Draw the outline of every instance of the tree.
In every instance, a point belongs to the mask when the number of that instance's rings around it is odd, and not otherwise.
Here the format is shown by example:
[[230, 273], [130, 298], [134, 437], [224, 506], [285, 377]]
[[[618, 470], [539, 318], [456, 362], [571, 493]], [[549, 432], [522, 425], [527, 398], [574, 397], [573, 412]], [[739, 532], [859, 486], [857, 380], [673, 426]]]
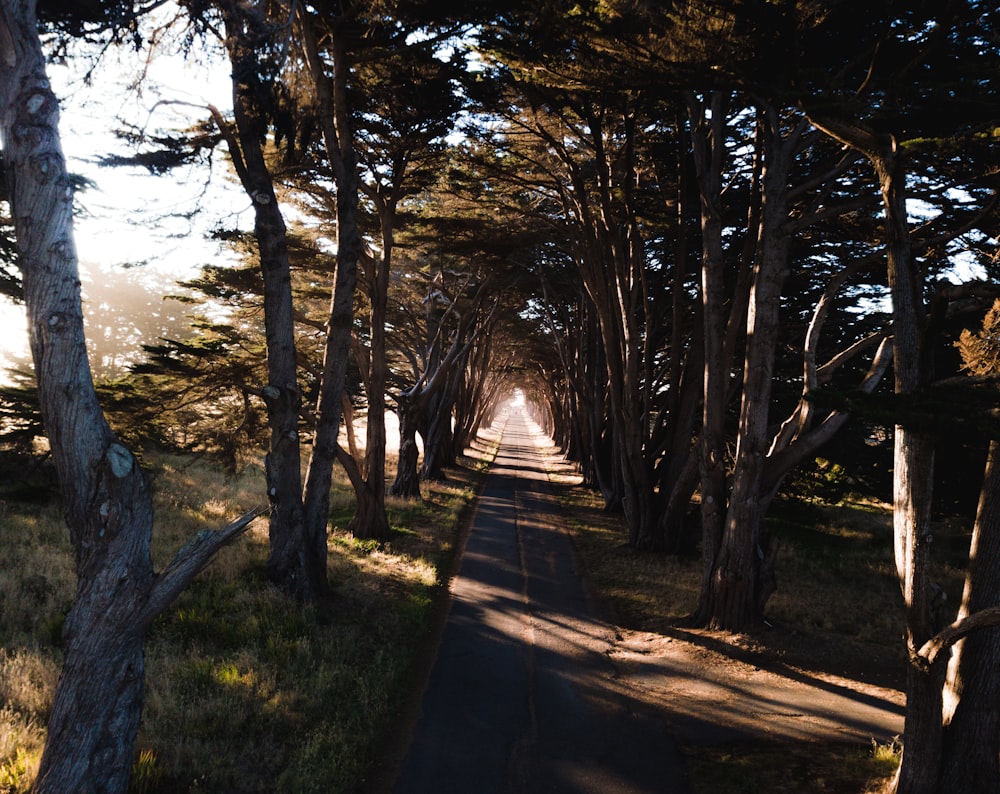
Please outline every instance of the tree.
[[[941, 792], [948, 794], [989, 790], [1000, 777], [1000, 714], [994, 706], [1000, 699], [1000, 677], [995, 673], [1000, 666], [1000, 625], [980, 629], [957, 643], [949, 664], [945, 695], [946, 700]], [[957, 621], [966, 620], [989, 609], [1000, 607], [1000, 440], [993, 438], [990, 444], [969, 554], [970, 562]], [[964, 331], [958, 344], [966, 367], [971, 375], [995, 378], [1000, 372], [1000, 347], [997, 343], [1000, 330], [1000, 301], [987, 313], [979, 334]]]
[[[844, 77], [855, 81], [857, 99], [870, 102], [838, 101], [826, 91], [802, 99], [812, 122], [837, 140], [863, 153], [876, 175], [885, 211], [884, 240], [893, 308], [895, 394], [901, 396], [914, 395], [929, 385], [932, 374], [925, 351], [929, 343], [923, 277], [914, 253], [907, 207], [909, 172], [925, 152], [936, 149], [945, 163], [959, 139], [975, 145], [982, 124], [995, 125], [995, 109], [983, 108], [970, 93], [984, 91], [988, 77], [969, 84], [957, 63], [996, 61], [997, 50], [981, 33], [989, 26], [978, 3], [957, 3], [944, 7], [922, 3], [902, 14], [887, 5], [869, 16], [873, 27], [860, 37], [856, 19], [839, 16], [840, 32], [855, 42], [861, 41], [863, 54], [845, 68]], [[894, 432], [894, 526], [897, 573], [906, 606], [907, 646], [910, 659], [907, 682], [907, 707], [903, 757], [893, 788], [899, 794], [935, 791], [940, 779], [943, 666], [919, 664], [919, 651], [935, 634], [930, 609], [932, 586], [929, 575], [934, 439], [925, 429], [897, 421]], [[936, 82], [920, 78], [934, 66]], [[916, 87], [914, 91], [900, 90], [903, 85]]]
[[150, 625], [219, 548], [239, 534], [260, 511], [253, 511], [219, 532], [203, 532], [179, 553], [164, 570], [154, 573], [149, 552], [153, 518], [148, 481], [135, 458], [110, 429], [100, 409], [87, 362], [76, 256], [72, 233], [72, 191], [58, 134], [58, 102], [47, 79], [33, 0], [5, 0], [0, 5], [0, 50], [5, 65], [0, 75], [0, 137], [3, 141], [7, 183], [31, 334], [31, 346], [43, 419], [58, 473], [78, 576], [77, 595], [66, 622], [64, 667], [59, 680], [35, 792], [93, 791], [124, 792], [128, 784], [143, 692], [143, 641]]
[[363, 468], [358, 466], [351, 459], [343, 458], [356, 492], [356, 511], [348, 527], [358, 537], [386, 539], [390, 531], [385, 509], [386, 435], [384, 417], [388, 380], [387, 335], [389, 288], [401, 205], [436, 181], [445, 161], [445, 135], [450, 132], [461, 102], [456, 83], [459, 76], [459, 64], [436, 57], [437, 42], [433, 39], [412, 38], [410, 28], [383, 22], [376, 27], [380, 41], [377, 56], [370, 48], [369, 57], [358, 71], [362, 106], [358, 118], [359, 156], [363, 172], [360, 188], [372, 210], [377, 228], [378, 248], [361, 259], [364, 290], [368, 299], [368, 346], [360, 363], [367, 400], [366, 450]]
[[[357, 221], [357, 168], [347, 91], [351, 67], [347, 42], [359, 8], [340, 13], [335, 7], [293, 7], [296, 38], [291, 38], [286, 9], [264, 1], [248, 4], [222, 1], [207, 7], [190, 3], [191, 24], [199, 31], [213, 31], [213, 12], [218, 14], [223, 30], [214, 32], [223, 43], [233, 70], [233, 120], [228, 120], [215, 108], [210, 108], [212, 119], [228, 148], [233, 167], [254, 208], [255, 232], [262, 278], [268, 382], [259, 390], [267, 408], [271, 440], [265, 462], [268, 496], [271, 502], [269, 577], [290, 594], [305, 601], [324, 597], [329, 591], [326, 568], [329, 496], [351, 337], [354, 295], [361, 244]], [[267, 143], [288, 144], [288, 155], [300, 154], [312, 141], [299, 124], [318, 120], [328, 165], [336, 185], [337, 252], [321, 369], [311, 416], [311, 449], [304, 484], [301, 468], [300, 420], [303, 412], [303, 394], [298, 381], [295, 318], [287, 233], [268, 156], [273, 153]], [[304, 102], [282, 82], [283, 70], [289, 69], [288, 50], [291, 43], [299, 48], [294, 66], [307, 76], [309, 99], [317, 108], [315, 116], [297, 112]], [[330, 57], [330, 74], [323, 56]]]
[[[494, 296], [491, 278], [474, 273], [451, 272], [442, 267], [435, 267], [428, 273], [423, 273], [419, 283], [424, 291], [422, 317], [411, 314], [413, 331], [407, 343], [397, 338], [410, 369], [405, 376], [408, 385], [397, 391], [396, 399], [400, 430], [400, 446], [396, 477], [388, 493], [397, 497], [420, 498], [417, 435], [419, 428], [433, 425], [434, 417], [428, 416], [433, 402], [464, 369], [469, 352], [478, 337], [488, 334], [499, 303]], [[434, 410], [439, 420], [451, 420], [451, 400], [438, 400]], [[424, 434], [425, 451], [435, 442], [429, 432]]]

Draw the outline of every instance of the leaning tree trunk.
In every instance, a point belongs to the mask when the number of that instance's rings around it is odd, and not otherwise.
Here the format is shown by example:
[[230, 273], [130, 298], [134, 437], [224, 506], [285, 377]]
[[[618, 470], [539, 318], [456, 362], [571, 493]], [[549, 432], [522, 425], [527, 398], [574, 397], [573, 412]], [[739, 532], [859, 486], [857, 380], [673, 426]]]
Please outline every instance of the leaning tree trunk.
[[462, 376], [464, 366], [457, 365], [449, 374], [443, 386], [430, 400], [427, 419], [427, 432], [424, 442], [424, 460], [420, 473], [421, 478], [428, 481], [446, 481], [445, 467], [454, 465], [456, 459], [452, 426], [454, 398], [457, 386], [456, 379]]
[[64, 662], [54, 698], [44, 750], [34, 790], [38, 794], [86, 791], [113, 794], [127, 791], [143, 696], [143, 642], [151, 623], [218, 548], [246, 526], [255, 512], [220, 533], [207, 533], [181, 551], [168, 568], [154, 577], [150, 553], [153, 512], [148, 482], [131, 452], [121, 445], [109, 427], [98, 404], [86, 352], [77, 257], [72, 230], [73, 187], [67, 173], [58, 131], [58, 102], [47, 78], [31, 0], [0, 1], [0, 128], [19, 258], [41, 411], [57, 472], [76, 566], [77, 592], [64, 626]]
[[[958, 645], [950, 666], [947, 693], [954, 702], [945, 732], [940, 794], [961, 794], [992, 791], [1000, 780], [1000, 663], [1000, 626], [973, 632]], [[1000, 442], [993, 440], [990, 445], [970, 551], [970, 559], [959, 619], [991, 607], [1000, 607]]]
[[94, 783], [96, 791], [125, 791], [132, 762], [131, 752], [141, 712], [144, 630], [134, 619], [154, 576], [148, 547], [152, 523], [152, 500], [144, 477], [131, 453], [117, 442], [98, 405], [87, 358], [72, 221], [73, 189], [66, 170], [58, 133], [58, 101], [49, 87], [31, 3], [6, 0], [0, 7], [0, 41], [4, 62], [0, 77], [3, 147], [22, 273], [33, 357], [43, 418], [57, 470], [78, 573], [77, 597], [65, 623], [65, 657], [36, 788], [39, 792], [79, 791]]

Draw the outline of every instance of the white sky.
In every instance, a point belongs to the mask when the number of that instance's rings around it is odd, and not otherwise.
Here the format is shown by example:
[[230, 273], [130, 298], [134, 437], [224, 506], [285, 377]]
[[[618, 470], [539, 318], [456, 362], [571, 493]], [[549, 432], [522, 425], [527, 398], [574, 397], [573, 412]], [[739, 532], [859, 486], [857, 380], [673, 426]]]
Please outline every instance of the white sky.
[[[212, 103], [224, 111], [231, 107], [231, 86], [226, 68], [210, 69], [185, 62], [181, 57], [162, 57], [149, 63], [149, 76], [140, 93], [129, 88], [129, 80], [142, 69], [141, 54], [125, 52], [119, 58], [111, 52], [94, 74], [89, 86], [67, 66], [49, 66], [49, 78], [61, 102], [60, 133], [69, 171], [86, 177], [96, 184], [77, 197], [84, 214], [74, 222], [75, 239], [84, 280], [115, 278], [116, 265], [145, 261], [151, 278], [161, 282], [165, 273], [178, 280], [194, 275], [198, 267], [219, 254], [215, 246], [204, 239], [204, 231], [221, 221], [231, 226], [240, 221], [252, 222], [251, 207], [241, 191], [226, 188], [228, 179], [221, 150], [217, 154], [210, 185], [204, 166], [176, 170], [172, 177], [150, 175], [145, 169], [100, 167], [99, 159], [113, 152], [128, 153], [125, 145], [117, 141], [113, 133], [121, 117], [131, 124], [153, 130], [181, 128], [208, 115], [194, 107], [156, 106], [160, 101], [177, 101], [202, 106]], [[24, 355], [28, 344], [24, 311], [0, 297], [0, 377], [15, 356]], [[207, 210], [194, 221], [170, 216], [190, 212], [200, 200]]]

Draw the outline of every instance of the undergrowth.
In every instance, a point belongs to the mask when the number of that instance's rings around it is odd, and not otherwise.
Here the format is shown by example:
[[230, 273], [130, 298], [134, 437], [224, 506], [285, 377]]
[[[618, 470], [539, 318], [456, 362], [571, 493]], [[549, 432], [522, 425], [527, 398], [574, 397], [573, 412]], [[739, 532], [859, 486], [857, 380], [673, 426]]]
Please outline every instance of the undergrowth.
[[[137, 794], [308, 792], [358, 792], [383, 759], [375, 749], [393, 732], [417, 656], [432, 625], [437, 592], [448, 577], [456, 542], [483, 475], [479, 459], [450, 472], [446, 483], [424, 483], [421, 501], [391, 500], [388, 509], [393, 535], [386, 543], [357, 540], [342, 529], [351, 516], [349, 487], [342, 480], [333, 487], [328, 565], [333, 594], [327, 603], [306, 605], [292, 602], [270, 585], [264, 573], [268, 549], [266, 519], [258, 519], [240, 539], [225, 549], [154, 624], [146, 645], [146, 692], [142, 722], [136, 746], [131, 791]], [[0, 792], [27, 792], [36, 774], [61, 658], [61, 627], [75, 590], [72, 556], [58, 504], [0, 503], [5, 528], [0, 538]], [[230, 476], [195, 458], [146, 455], [157, 503], [152, 553], [157, 570], [200, 529], [217, 527], [262, 500], [263, 475], [253, 464]]]

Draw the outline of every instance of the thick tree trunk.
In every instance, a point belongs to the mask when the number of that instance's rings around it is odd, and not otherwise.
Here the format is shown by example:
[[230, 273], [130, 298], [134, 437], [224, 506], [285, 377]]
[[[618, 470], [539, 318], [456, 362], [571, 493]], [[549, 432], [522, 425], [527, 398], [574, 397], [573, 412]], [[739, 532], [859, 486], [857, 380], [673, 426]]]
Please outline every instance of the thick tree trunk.
[[707, 626], [716, 612], [713, 574], [721, 545], [726, 513], [726, 483], [724, 422], [728, 376], [725, 364], [725, 329], [724, 308], [725, 294], [721, 215], [719, 205], [724, 144], [723, 135], [726, 97], [719, 92], [712, 97], [711, 113], [706, 117], [705, 109], [695, 100], [691, 99], [692, 133], [700, 188], [702, 239], [703, 246], [701, 284], [704, 330], [704, 381], [700, 456], [702, 547], [702, 573], [699, 602], [690, 622]]
[[245, 528], [256, 512], [221, 533], [209, 533], [183, 549], [165, 570], [154, 577], [150, 553], [153, 512], [147, 481], [134, 456], [113, 435], [98, 405], [86, 352], [78, 264], [72, 230], [73, 189], [65, 167], [58, 129], [58, 104], [47, 77], [32, 3], [3, 0], [0, 6], [0, 130], [16, 237], [41, 411], [56, 468], [76, 564], [77, 593], [64, 627], [65, 653], [34, 791], [38, 794], [81, 792], [116, 794], [127, 791], [143, 697], [143, 640], [153, 619], [169, 604], [219, 547]]
[[[975, 631], [957, 645], [949, 669], [948, 685], [945, 694], [948, 699], [940, 793], [945, 794], [962, 794], [994, 791], [1000, 780], [1000, 637], [1000, 626]], [[990, 445], [970, 551], [970, 560], [959, 620], [989, 607], [1000, 607], [1000, 442], [993, 440]]]
[[104, 467], [95, 494], [108, 514], [107, 525], [98, 530], [93, 519], [75, 508], [66, 512], [71, 526], [91, 525], [76, 543], [91, 543], [102, 535], [110, 540], [97, 556], [78, 549], [78, 590], [64, 628], [65, 657], [49, 722], [49, 731], [34, 790], [38, 794], [73, 791], [126, 792], [133, 760], [132, 751], [140, 721], [143, 693], [143, 644], [148, 626], [140, 617], [152, 584], [152, 568], [149, 556], [152, 516], [150, 497], [137, 463], [119, 445]]
[[127, 787], [142, 698], [142, 644], [146, 628], [136, 618], [154, 576], [149, 551], [153, 507], [145, 479], [131, 453], [117, 442], [102, 414], [92, 384], [84, 334], [77, 261], [72, 232], [72, 188], [65, 166], [58, 130], [58, 101], [51, 90], [38, 37], [33, 3], [7, 0], [0, 4], [0, 124], [30, 332], [30, 341], [43, 417], [57, 470], [79, 578], [77, 596], [65, 627], [66, 651], [35, 791], [43, 793], [77, 791], [124, 792]]
[[357, 538], [377, 540], [387, 540], [391, 535], [391, 529], [385, 507], [384, 490], [384, 481], [381, 495], [376, 491], [374, 482], [369, 478], [362, 488], [355, 488], [356, 505], [354, 514], [346, 527], [347, 531], [351, 533]]
[[446, 481], [445, 467], [454, 466], [456, 460], [452, 427], [454, 396], [457, 378], [460, 374], [461, 365], [457, 365], [449, 374], [444, 384], [430, 400], [427, 413], [427, 431], [424, 441], [424, 460], [420, 472], [421, 479], [432, 481]]
[[413, 400], [401, 394], [398, 399], [398, 410], [400, 442], [396, 477], [388, 493], [394, 496], [419, 499], [421, 497], [418, 464], [419, 452], [416, 441], [416, 434], [419, 415], [419, 409], [412, 404]]

